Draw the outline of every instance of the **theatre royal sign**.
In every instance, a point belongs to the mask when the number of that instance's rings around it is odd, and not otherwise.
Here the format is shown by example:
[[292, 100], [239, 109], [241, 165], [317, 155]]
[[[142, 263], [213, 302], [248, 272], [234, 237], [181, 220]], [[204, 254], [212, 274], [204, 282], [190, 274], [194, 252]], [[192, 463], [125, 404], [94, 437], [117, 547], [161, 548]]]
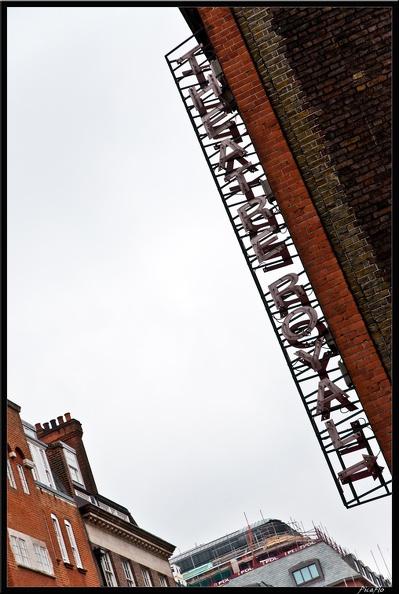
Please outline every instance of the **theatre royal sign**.
[[346, 369], [305, 271], [244, 124], [238, 112], [218, 61], [212, 59], [212, 48], [205, 48], [191, 37], [165, 56], [201, 146], [229, 218], [283, 352], [315, 433], [343, 502], [348, 508], [391, 494], [392, 480], [372, 429]]

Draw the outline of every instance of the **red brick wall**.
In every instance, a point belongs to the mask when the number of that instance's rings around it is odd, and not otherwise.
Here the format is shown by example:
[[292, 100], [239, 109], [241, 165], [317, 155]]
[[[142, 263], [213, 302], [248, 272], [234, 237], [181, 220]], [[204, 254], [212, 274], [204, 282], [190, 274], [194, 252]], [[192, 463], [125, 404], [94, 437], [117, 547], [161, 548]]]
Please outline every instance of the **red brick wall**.
[[286, 6], [234, 7], [233, 12], [270, 101], [286, 137], [359, 309], [389, 375], [391, 371], [391, 213], [392, 191], [391, 181], [392, 103], [391, 95], [392, 43], [392, 7], [385, 6]]
[[[36, 571], [17, 566], [7, 534], [7, 553], [8, 587], [98, 587], [100, 583], [92, 554], [88, 542], [85, 528], [79, 512], [76, 506], [64, 499], [57, 497], [51, 492], [37, 487], [31, 469], [23, 468], [30, 493], [24, 494], [16, 466], [17, 462], [22, 464], [22, 457], [30, 458], [30, 453], [23, 429], [18, 409], [15, 405], [9, 405], [7, 417], [7, 432], [8, 450], [17, 452], [17, 458], [10, 459], [17, 489], [12, 488], [7, 479], [7, 527], [45, 542], [53, 567], [55, 578], [51, 577]], [[58, 544], [51, 521], [51, 513], [57, 516], [72, 567], [67, 566], [61, 558]], [[64, 524], [65, 519], [71, 523], [84, 570], [84, 572], [79, 571], [75, 566], [74, 558]]]
[[62, 445], [51, 445], [47, 450], [47, 455], [51, 468], [55, 471], [63, 486], [66, 492], [70, 497], [74, 498], [74, 489], [68, 467], [67, 466], [63, 449]]
[[199, 12], [246, 126], [302, 261], [363, 406], [373, 428], [381, 449], [389, 466], [391, 466], [391, 384], [345, 278], [309, 193], [264, 88], [230, 8], [226, 7], [203, 7], [197, 8]]

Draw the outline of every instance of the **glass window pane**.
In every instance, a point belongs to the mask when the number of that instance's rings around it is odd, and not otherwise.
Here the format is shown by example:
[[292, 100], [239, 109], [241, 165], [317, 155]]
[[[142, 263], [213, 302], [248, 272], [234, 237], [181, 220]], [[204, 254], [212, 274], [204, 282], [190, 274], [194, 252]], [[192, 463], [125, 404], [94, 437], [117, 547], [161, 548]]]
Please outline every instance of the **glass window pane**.
[[18, 542], [20, 551], [22, 558], [22, 563], [31, 566], [31, 563], [29, 558], [25, 540], [18, 538]]
[[101, 560], [101, 564], [103, 568], [105, 577], [107, 584], [108, 587], [116, 587], [117, 585], [110, 559], [108, 555], [109, 554], [106, 554], [102, 556]]
[[65, 455], [68, 465], [72, 480], [84, 486], [83, 478], [82, 477], [77, 459], [76, 454], [64, 448]]
[[12, 487], [16, 489], [17, 488], [16, 485], [12, 470], [11, 465], [9, 460], [7, 460], [7, 474], [9, 482], [11, 486]]
[[300, 584], [304, 582], [303, 578], [302, 577], [301, 571], [296, 571], [292, 573], [297, 584]]
[[46, 549], [36, 544], [34, 544], [34, 549], [36, 557], [37, 565], [41, 570], [47, 572], [47, 573], [51, 573], [51, 569], [49, 560]]
[[128, 587], [134, 587], [136, 586], [131, 569], [129, 562], [125, 560], [122, 561], [122, 566], [124, 571], [127, 582]]
[[143, 577], [144, 582], [146, 587], [152, 587], [152, 584], [149, 572], [148, 571], [146, 568], [142, 567], [141, 569]]
[[309, 565], [302, 567], [298, 570], [291, 572], [294, 578], [297, 585], [301, 585], [301, 584], [309, 582], [321, 576], [316, 564], [314, 563]]
[[67, 552], [59, 523], [57, 518], [55, 515], [51, 514], [54, 529], [60, 549], [61, 555], [63, 559], [64, 562], [69, 563], [69, 558]]
[[18, 563], [22, 563], [22, 558], [20, 550], [18, 543], [18, 539], [14, 536], [11, 536], [11, 542], [15, 558]]
[[311, 576], [310, 572], [308, 567], [305, 567], [301, 569], [302, 574], [304, 581], [308, 581], [312, 579]]
[[161, 587], [168, 587], [168, 582], [165, 576], [161, 575], [160, 576], [160, 581]]
[[317, 568], [315, 564], [313, 564], [309, 566], [309, 568], [312, 578], [314, 578], [319, 577], [319, 573]]
[[64, 521], [65, 525], [68, 536], [74, 557], [76, 565], [79, 568], [83, 568], [83, 567], [80, 556], [77, 546], [72, 527], [69, 521], [65, 520]]
[[26, 479], [22, 466], [19, 464], [17, 464], [17, 467], [22, 485], [25, 493], [30, 494]]
[[35, 479], [42, 483], [54, 488], [49, 465], [46, 457], [44, 448], [38, 446], [38, 445], [28, 441], [28, 443], [31, 454], [32, 459], [35, 465]]

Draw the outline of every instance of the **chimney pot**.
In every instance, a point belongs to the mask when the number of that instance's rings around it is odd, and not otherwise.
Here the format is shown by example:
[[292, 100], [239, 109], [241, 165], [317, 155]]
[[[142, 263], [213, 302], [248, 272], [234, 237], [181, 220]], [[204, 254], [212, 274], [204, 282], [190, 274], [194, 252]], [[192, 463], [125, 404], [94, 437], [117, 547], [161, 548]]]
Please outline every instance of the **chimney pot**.
[[55, 419], [51, 419], [50, 422], [52, 428], [56, 428], [57, 424], [56, 426], [56, 421]]
[[63, 416], [58, 416], [57, 419], [59, 425], [63, 424], [64, 423], [64, 419]]
[[43, 424], [44, 430], [48, 430], [49, 428], [49, 423], [47, 422]]
[[64, 414], [66, 421], [67, 421], [71, 420], [71, 416], [69, 412], [67, 412], [66, 414], [65, 412], [65, 416]]
[[38, 432], [42, 431], [42, 427], [40, 423], [36, 423], [35, 426], [36, 432]]

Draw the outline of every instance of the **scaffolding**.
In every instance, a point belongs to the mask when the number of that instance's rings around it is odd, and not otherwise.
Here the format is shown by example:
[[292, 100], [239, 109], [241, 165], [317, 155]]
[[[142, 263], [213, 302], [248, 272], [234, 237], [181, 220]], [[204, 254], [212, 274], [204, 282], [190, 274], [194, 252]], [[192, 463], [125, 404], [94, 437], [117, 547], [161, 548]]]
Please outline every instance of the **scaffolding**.
[[226, 535], [209, 543], [201, 545], [171, 558], [171, 562], [180, 566], [182, 574], [211, 562], [214, 568], [220, 567], [235, 559], [240, 559], [240, 564], [249, 563], [255, 558], [257, 562], [301, 545], [310, 540], [309, 536], [305, 534], [299, 529], [299, 525], [291, 525], [276, 519], [263, 519], [234, 532]]
[[203, 545], [198, 546], [186, 552], [172, 558], [170, 561], [179, 565], [184, 578], [189, 581], [189, 586], [207, 587], [212, 586], [220, 581], [228, 579], [246, 570], [256, 568], [273, 561], [290, 552], [323, 541], [331, 547], [342, 557], [349, 554], [347, 550], [336, 543], [328, 534], [325, 528], [313, 525], [312, 530], [306, 530], [295, 520], [285, 523], [275, 519], [263, 519], [237, 531]]

